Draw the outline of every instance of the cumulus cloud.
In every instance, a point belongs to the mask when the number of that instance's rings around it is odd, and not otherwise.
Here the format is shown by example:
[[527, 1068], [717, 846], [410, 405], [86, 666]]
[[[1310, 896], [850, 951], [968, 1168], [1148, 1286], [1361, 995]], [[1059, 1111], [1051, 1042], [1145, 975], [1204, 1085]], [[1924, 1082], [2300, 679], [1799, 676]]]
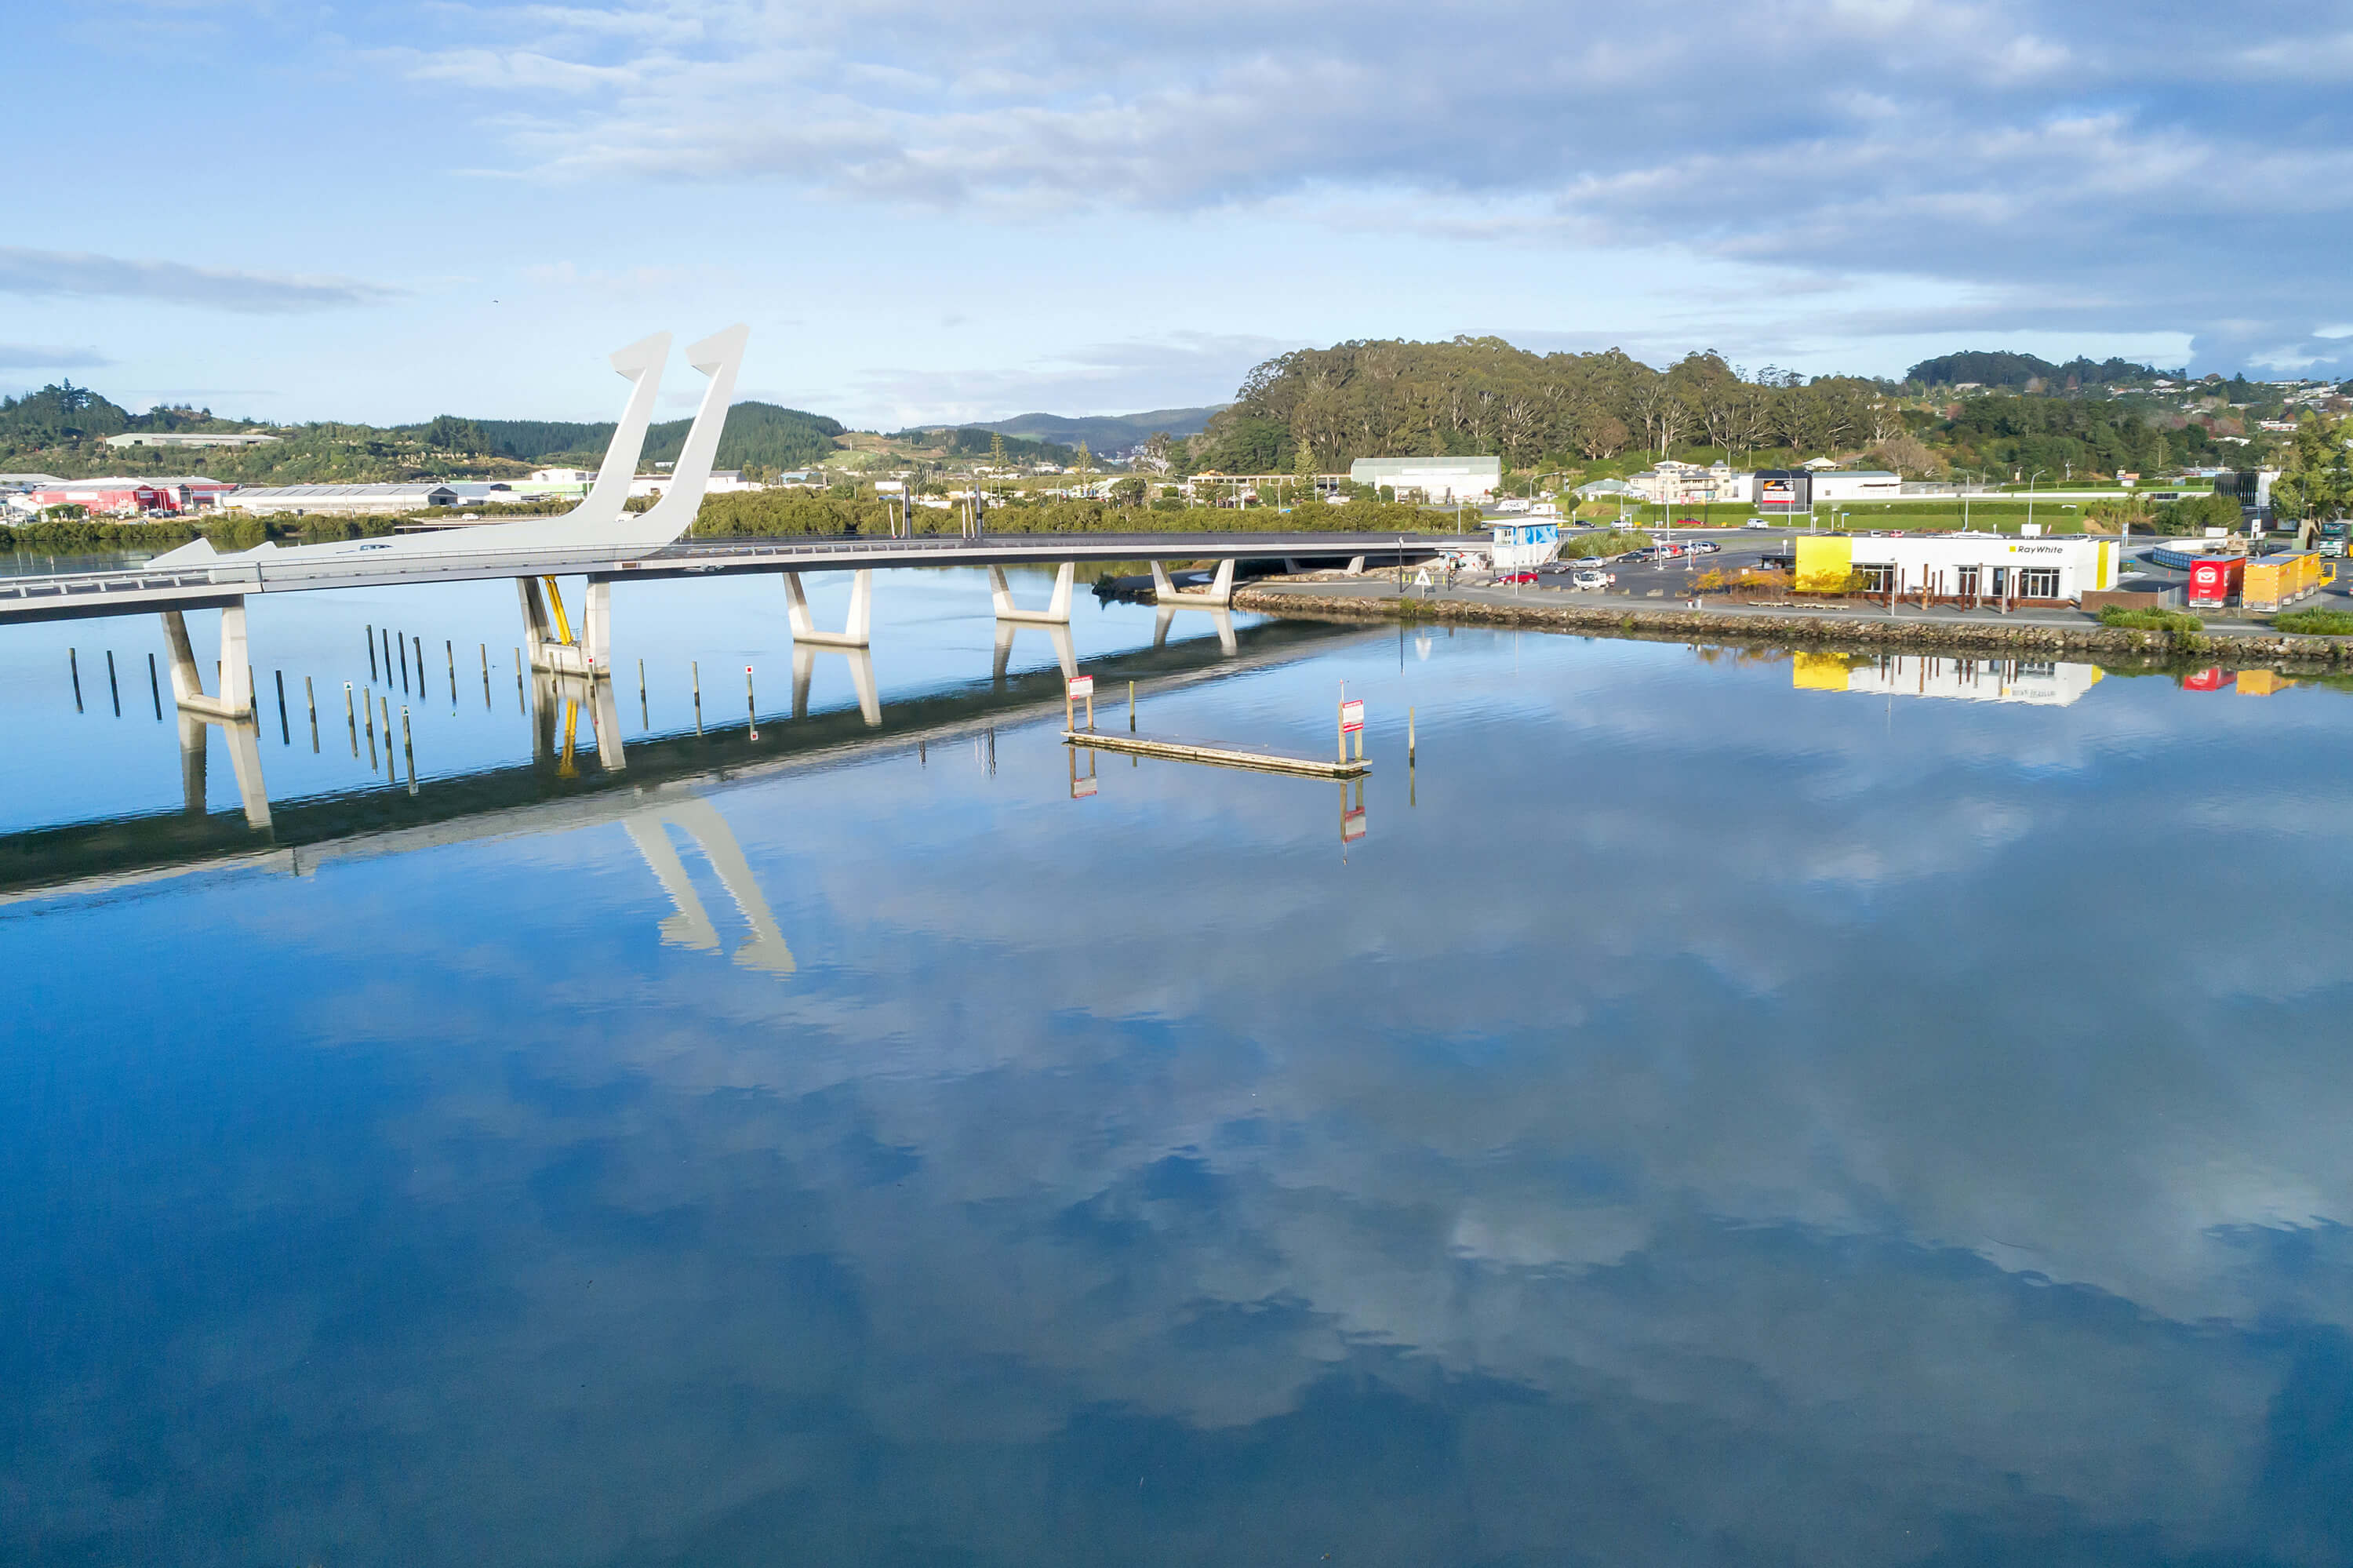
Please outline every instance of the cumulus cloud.
[[0, 292], [30, 297], [94, 297], [133, 298], [248, 313], [277, 314], [376, 304], [400, 297], [401, 290], [353, 279], [276, 274], [195, 266], [177, 261], [132, 260], [86, 253], [0, 247]]
[[[2333, 249], [2353, 199], [2342, 84], [2353, 72], [2353, 44], [2330, 8], [2306, 0], [2252, 16], [2181, 7], [2154, 29], [2144, 14], [2019, 0], [1934, 6], [1822, 0], [1764, 8], [1709, 1], [1635, 38], [1603, 7], [1493, 0], [1455, 8], [1436, 26], [1423, 6], [1213, 4], [1184, 14], [986, 2], [944, 13], [892, 0], [840, 0], [816, 6], [658, 0], [596, 10], [548, 6], [448, 13], [441, 37], [395, 56], [416, 78], [501, 90], [499, 128], [515, 168], [554, 178], [771, 179], [867, 201], [1021, 212], [1083, 205], [1183, 213], [1274, 203], [1324, 207], [1338, 223], [1377, 203], [1403, 208], [1409, 223], [1508, 244], [1662, 244], [1799, 270], [1898, 274], [1983, 287], [1995, 305], [2034, 311], [2054, 288], [2140, 330], [2202, 332], [2200, 351], [2306, 355], [2314, 299], [2337, 291]], [[2257, 323], [2250, 334], [2215, 325], [2232, 313]], [[1444, 69], [1420, 64], [1442, 44]]]

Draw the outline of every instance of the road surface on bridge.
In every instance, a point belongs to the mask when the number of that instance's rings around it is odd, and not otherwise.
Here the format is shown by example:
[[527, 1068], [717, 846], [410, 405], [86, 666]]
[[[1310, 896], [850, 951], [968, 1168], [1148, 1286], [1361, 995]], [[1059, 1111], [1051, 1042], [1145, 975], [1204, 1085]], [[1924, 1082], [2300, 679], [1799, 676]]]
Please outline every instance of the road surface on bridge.
[[452, 531], [446, 551], [388, 550], [373, 561], [366, 547], [324, 558], [291, 551], [276, 560], [269, 549], [160, 567], [29, 576], [0, 579], [0, 624], [207, 608], [258, 594], [403, 586], [512, 577], [585, 576], [614, 581], [765, 572], [809, 572], [890, 567], [1040, 565], [1083, 562], [1366, 557], [1369, 566], [1427, 558], [1447, 546], [1470, 542], [1459, 535], [1376, 535], [1313, 532], [1118, 534], [1105, 533], [1004, 534], [971, 538], [962, 536], [686, 539], [649, 551], [617, 552], [610, 545], [470, 548], [462, 531]]

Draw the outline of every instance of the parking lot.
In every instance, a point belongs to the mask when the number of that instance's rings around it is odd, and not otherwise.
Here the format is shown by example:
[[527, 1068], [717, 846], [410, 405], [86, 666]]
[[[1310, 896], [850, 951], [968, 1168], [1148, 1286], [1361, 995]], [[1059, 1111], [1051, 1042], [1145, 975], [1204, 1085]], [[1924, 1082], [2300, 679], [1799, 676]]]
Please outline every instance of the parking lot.
[[[1792, 548], [1792, 536], [1787, 530], [1675, 530], [1670, 535], [1653, 534], [1671, 546], [1714, 546], [1714, 550], [1656, 560], [1563, 561], [1556, 565], [1569, 569], [1539, 572], [1535, 586], [1546, 590], [1643, 598], [1690, 598], [1699, 578], [1719, 570], [1726, 579], [1736, 578], [1744, 568], [1758, 568], [1767, 554], [1787, 555]], [[1588, 567], [1615, 577], [1615, 582], [1599, 590], [1573, 588], [1574, 573]]]

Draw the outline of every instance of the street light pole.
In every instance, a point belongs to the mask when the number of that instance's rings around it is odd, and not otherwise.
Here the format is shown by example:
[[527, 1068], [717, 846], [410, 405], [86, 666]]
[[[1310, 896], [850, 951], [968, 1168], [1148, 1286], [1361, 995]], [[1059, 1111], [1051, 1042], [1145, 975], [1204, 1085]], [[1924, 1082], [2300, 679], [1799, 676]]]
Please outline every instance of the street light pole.
[[2026, 520], [2026, 525], [2031, 528], [2033, 523], [2034, 482], [2048, 471], [2038, 468], [2029, 478], [2029, 510]]

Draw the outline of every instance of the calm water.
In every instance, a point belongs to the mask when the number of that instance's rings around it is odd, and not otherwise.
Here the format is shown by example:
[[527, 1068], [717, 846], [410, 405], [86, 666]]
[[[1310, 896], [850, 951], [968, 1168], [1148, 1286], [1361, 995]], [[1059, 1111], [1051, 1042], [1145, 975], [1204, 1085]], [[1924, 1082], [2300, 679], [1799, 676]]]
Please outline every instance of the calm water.
[[[0, 632], [0, 953], [9, 985], [0, 1113], [0, 1560], [45, 1563], [2340, 1563], [2353, 1558], [2353, 1054], [2347, 1050], [2348, 697], [2050, 671], [1750, 661], [1641, 642], [1237, 626], [1231, 660], [1195, 613], [1155, 652], [1151, 610], [1081, 604], [1074, 644], [1120, 728], [1132, 677], [1148, 730], [1319, 747], [1342, 683], [1371, 705], [1364, 816], [1337, 785], [1103, 758], [1075, 799], [1049, 639], [1023, 631], [1000, 684], [978, 578], [884, 577], [873, 652], [882, 725], [864, 723], [846, 660], [821, 656], [796, 719], [779, 588], [730, 580], [617, 594], [620, 774], [600, 770], [586, 718], [570, 768], [542, 755], [513, 682], [513, 590], [500, 586], [256, 604], [270, 833], [248, 833], [219, 732], [191, 817], [176, 736], [148, 696], [152, 620]], [[415, 793], [350, 754], [342, 706], [370, 620], [424, 639]], [[694, 737], [688, 661], [701, 661], [707, 735]], [[743, 665], [753, 664], [761, 739], [744, 730]], [[270, 672], [298, 687], [281, 740]], [[298, 693], [320, 693], [318, 752]]]

